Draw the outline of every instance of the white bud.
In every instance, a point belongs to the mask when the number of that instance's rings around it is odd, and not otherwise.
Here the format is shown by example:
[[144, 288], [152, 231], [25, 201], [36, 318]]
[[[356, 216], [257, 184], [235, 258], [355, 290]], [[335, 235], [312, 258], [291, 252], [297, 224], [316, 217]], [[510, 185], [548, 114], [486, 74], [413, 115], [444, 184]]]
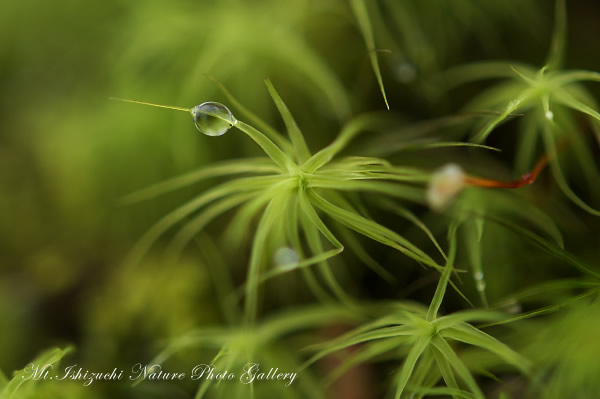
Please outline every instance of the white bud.
[[447, 164], [432, 174], [426, 194], [426, 199], [430, 207], [435, 210], [440, 211], [444, 209], [447, 205], [465, 186], [465, 176], [463, 170], [457, 164]]

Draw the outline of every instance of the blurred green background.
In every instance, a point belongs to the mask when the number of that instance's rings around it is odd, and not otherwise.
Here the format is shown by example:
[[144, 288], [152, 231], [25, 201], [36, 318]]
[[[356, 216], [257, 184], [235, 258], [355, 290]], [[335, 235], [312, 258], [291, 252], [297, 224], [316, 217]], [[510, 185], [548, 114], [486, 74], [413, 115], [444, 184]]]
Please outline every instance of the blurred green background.
[[[159, 340], [222, 320], [208, 268], [192, 251], [178, 264], [165, 264], [157, 247], [134, 272], [121, 272], [124, 259], [138, 237], [159, 217], [213, 182], [132, 206], [119, 206], [119, 198], [147, 185], [218, 160], [252, 156], [260, 152], [250, 140], [235, 130], [220, 138], [202, 136], [195, 130], [191, 118], [181, 113], [110, 101], [111, 96], [189, 107], [208, 101], [228, 102], [205, 73], [217, 78], [248, 108], [279, 129], [283, 126], [262, 81], [270, 77], [302, 128], [312, 149], [321, 148], [335, 137], [342, 123], [360, 112], [384, 109], [365, 45], [348, 2], [341, 0], [231, 0], [123, 1], [26, 0], [0, 3], [0, 370], [7, 374], [23, 366], [45, 347], [74, 343], [77, 362], [100, 368], [147, 360], [155, 355]], [[438, 73], [453, 65], [484, 59], [508, 59], [540, 65], [546, 55], [552, 27], [553, 1], [399, 1], [405, 13], [393, 13], [389, 1], [369, 2], [376, 40], [382, 51], [378, 54], [392, 113], [408, 124], [457, 112], [479, 87], [471, 86], [447, 94], [433, 83]], [[573, 1], [569, 3], [569, 33], [567, 67], [600, 70], [599, 52], [595, 50], [599, 5]], [[566, 239], [586, 259], [597, 257], [598, 223], [578, 214], [566, 223], [573, 234]], [[418, 153], [402, 159], [433, 167], [467, 153], [447, 151], [425, 160]], [[496, 285], [490, 287], [490, 296], [502, 297], [512, 285], [510, 272], [498, 273]], [[378, 283], [367, 277], [359, 291], [376, 295]], [[512, 159], [506, 152], [479, 163], [497, 165]], [[295, 298], [270, 298], [272, 307], [295, 302]], [[242, 254], [232, 269], [243, 270], [247, 258]], [[217, 237], [224, 227], [217, 222], [208, 232]], [[512, 139], [502, 137], [491, 144], [501, 146]], [[435, 217], [422, 210], [425, 220], [435, 224]], [[533, 272], [558, 277], [561, 272]], [[492, 255], [490, 262], [509, 263]], [[414, 270], [405, 277], [416, 278]]]

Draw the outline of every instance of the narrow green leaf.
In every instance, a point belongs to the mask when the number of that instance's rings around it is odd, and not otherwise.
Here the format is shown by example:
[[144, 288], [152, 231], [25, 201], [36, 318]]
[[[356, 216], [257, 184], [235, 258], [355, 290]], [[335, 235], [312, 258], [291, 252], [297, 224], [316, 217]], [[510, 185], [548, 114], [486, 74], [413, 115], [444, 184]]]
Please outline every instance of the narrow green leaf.
[[287, 199], [285, 195], [280, 195], [270, 201], [261, 218], [255, 233], [251, 253], [246, 282], [246, 289], [244, 315], [246, 324], [252, 325], [256, 318], [258, 297], [257, 290], [260, 274], [260, 267], [263, 261], [264, 249], [265, 243], [272, 227], [276, 220], [281, 220]]
[[255, 198], [242, 205], [229, 223], [222, 236], [222, 241], [227, 243], [234, 251], [240, 249], [244, 241], [248, 239], [247, 233], [251, 228], [251, 223], [261, 209], [264, 208], [273, 197], [271, 192], [267, 187], [266, 191], [256, 194]]
[[495, 338], [466, 323], [462, 323], [443, 330], [439, 333], [442, 337], [460, 341], [472, 345], [477, 346], [494, 353], [508, 363], [516, 367], [525, 374], [529, 374], [532, 364], [526, 359]]
[[[214, 365], [216, 369], [220, 369], [227, 370], [227, 364], [224, 360], [227, 351], [225, 345], [215, 356], [212, 360], [210, 364]], [[193, 399], [201, 399], [205, 396], [209, 389], [212, 384], [211, 380], [207, 378], [199, 385], [195, 395]]]
[[304, 189], [300, 188], [298, 191], [298, 195], [300, 208], [304, 214], [308, 219], [313, 226], [317, 228], [320, 233], [335, 247], [343, 251], [343, 246], [341, 243], [333, 234], [320, 218], [315, 210], [311, 204], [310, 198], [307, 194]]
[[422, 336], [416, 339], [418, 340], [413, 345], [405, 360], [401, 370], [397, 378], [396, 385], [395, 399], [400, 399], [405, 389], [409, 379], [421, 355], [429, 345], [431, 341], [431, 337], [427, 336]]
[[319, 208], [342, 224], [368, 237], [398, 250], [407, 256], [417, 261], [438, 269], [442, 268], [426, 254], [403, 237], [379, 224], [352, 212], [345, 210], [334, 205], [317, 194], [313, 190], [309, 190], [309, 199]]
[[389, 209], [398, 215], [408, 220], [424, 232], [445, 260], [447, 259], [446, 253], [443, 250], [435, 237], [428, 227], [415, 215], [407, 209], [403, 207], [397, 205], [390, 201], [386, 199], [382, 199], [378, 202], [388, 209]]
[[440, 331], [458, 324], [477, 320], [478, 321], [494, 321], [506, 319], [507, 315], [498, 311], [486, 310], [466, 310], [439, 317], [432, 322], [439, 331]]
[[390, 283], [393, 283], [397, 281], [396, 277], [386, 269], [369, 254], [360, 241], [354, 235], [350, 230], [344, 227], [340, 227], [339, 231], [340, 231], [343, 241], [346, 242], [347, 246], [356, 255], [358, 259], [382, 278]]
[[488, 216], [488, 220], [493, 221], [509, 229], [518, 234], [537, 247], [541, 249], [548, 254], [565, 263], [573, 266], [583, 272], [592, 275], [596, 277], [600, 277], [600, 273], [563, 249], [546, 240], [538, 235], [532, 232], [504, 219], [499, 219]]
[[369, 17], [367, 8], [364, 0], [350, 0], [351, 5], [355, 16], [357, 20], [369, 54], [370, 61], [382, 95], [387, 108], [389, 111], [389, 106], [386, 95], [377, 57], [375, 41], [371, 24]]
[[469, 370], [446, 341], [441, 336], [437, 335], [431, 339], [431, 343], [444, 357], [448, 363], [452, 365], [457, 374], [478, 399], [484, 399], [484, 396], [482, 392]]
[[562, 104], [568, 107], [588, 115], [600, 122], [600, 113], [594, 110], [594, 109], [580, 101], [569, 93], [566, 89], [558, 90], [552, 98], [558, 103]]
[[488, 136], [496, 126], [505, 120], [509, 115], [525, 105], [532, 98], [533, 94], [530, 89], [526, 89], [516, 98], [508, 103], [502, 113], [485, 125], [483, 129], [482, 129], [473, 136], [472, 141], [479, 143], [484, 142]]
[[264, 173], [278, 173], [279, 169], [274, 166], [268, 158], [264, 157], [254, 158], [227, 161], [213, 164], [199, 169], [195, 171], [160, 182], [125, 196], [120, 201], [121, 204], [126, 205], [153, 198], [158, 196], [196, 183], [205, 179], [221, 176], [236, 174], [253, 173], [259, 174]]
[[364, 114], [353, 119], [345, 125], [338, 137], [329, 145], [315, 154], [302, 165], [302, 170], [307, 173], [313, 173], [326, 164], [350, 142], [356, 135], [369, 128], [374, 129], [384, 124], [387, 124], [387, 120], [379, 114]]
[[147, 365], [161, 364], [178, 352], [195, 347], [204, 347], [213, 349], [215, 348], [219, 349], [229, 341], [232, 337], [233, 332], [228, 329], [217, 327], [205, 327], [200, 330], [192, 331], [183, 335], [170, 339], [167, 346], [154, 357]]
[[538, 115], [535, 113], [529, 113], [523, 117], [519, 129], [520, 133], [518, 139], [518, 144], [515, 149], [516, 153], [515, 160], [515, 169], [517, 172], [522, 174], [530, 170], [534, 167], [534, 156], [536, 153], [536, 146], [539, 137], [538, 132]]
[[361, 347], [360, 350], [351, 352], [349, 356], [344, 359], [342, 363], [333, 370], [326, 378], [324, 382], [325, 386], [329, 386], [348, 371], [357, 366], [363, 364], [376, 358], [381, 355], [385, 355], [397, 350], [403, 344], [397, 339], [384, 339], [386, 340], [368, 342], [368, 345]]
[[215, 78], [213, 76], [206, 74], [205, 76], [214, 82], [232, 105], [251, 121], [255, 125], [262, 131], [272, 140], [285, 151], [289, 153], [292, 149], [292, 144], [272, 127], [252, 112], [245, 107], [232, 95], [228, 89]]
[[432, 353], [434, 349], [430, 344], [423, 353], [420, 358], [415, 369], [412, 374], [411, 379], [411, 383], [407, 385], [406, 390], [412, 392], [411, 399], [423, 399], [420, 397], [414, 395], [419, 392], [419, 389], [429, 389], [438, 383], [441, 377], [441, 376], [437, 371], [435, 365], [435, 359]]
[[[544, 298], [552, 299], [562, 297], [561, 292], [571, 292], [580, 289], [600, 288], [600, 281], [595, 279], [591, 280], [578, 279], [562, 279], [547, 281], [538, 284], [534, 284], [524, 289], [510, 295], [507, 301], [510, 304], [516, 301], [523, 301], [530, 300], [534, 301]], [[500, 303], [499, 306], [504, 306], [504, 303]]]
[[279, 95], [269, 79], [266, 79], [265, 83], [269, 92], [283, 119], [290, 137], [299, 162], [302, 163], [308, 159], [311, 155], [303, 135], [288, 108]]
[[561, 71], [559, 75], [553, 78], [553, 82], [558, 86], [562, 86], [570, 84], [579, 81], [585, 81], [600, 82], [600, 73], [592, 71], [580, 70], [573, 70], [569, 71]]
[[[448, 387], [454, 390], [458, 390], [459, 388], [458, 384], [454, 376], [451, 366], [448, 361], [443, 355], [436, 347], [432, 346], [431, 348], [437, 365], [440, 372], [445, 382]], [[452, 395], [453, 399], [457, 399], [459, 396], [454, 393]], [[426, 391], [431, 392], [431, 389]]]
[[432, 300], [427, 313], [426, 320], [431, 322], [437, 318], [437, 314], [442, 303], [451, 274], [452, 274], [454, 262], [456, 254], [456, 239], [455, 234], [452, 233], [449, 237], [449, 249], [447, 261]]
[[489, 150], [497, 152], [503, 151], [498, 148], [480, 144], [464, 142], [448, 142], [440, 141], [433, 143], [421, 143], [423, 144], [415, 143], [416, 144], [407, 143], [406, 145], [398, 149], [405, 150], [419, 150], [440, 148], [467, 147], [476, 148]]
[[[302, 213], [301, 220], [308, 244], [312, 251], [317, 254], [324, 252], [319, 232], [335, 247], [336, 254], [343, 252], [343, 246], [322, 221], [319, 217], [306, 196], [303, 189], [299, 189], [299, 202]], [[322, 260], [319, 264], [319, 270], [332, 291], [343, 303], [352, 308], [356, 306], [354, 299], [349, 296], [338, 282], [332, 272], [326, 260]]]
[[262, 320], [258, 327], [257, 336], [261, 342], [269, 342], [295, 332], [329, 325], [333, 322], [355, 322], [362, 319], [361, 315], [339, 304], [316, 304], [318, 305], [301, 306], [295, 307], [281, 311]]
[[222, 255], [211, 237], [206, 232], [201, 232], [195, 241], [198, 249], [201, 253], [202, 258], [210, 270], [209, 274], [217, 296], [221, 311], [224, 316], [225, 321], [230, 325], [238, 324], [241, 319], [240, 311], [237, 303], [233, 301], [231, 294], [235, 289], [232, 275], [224, 260]]
[[[330, 354], [338, 351], [358, 344], [367, 342], [371, 343], [377, 340], [385, 340], [386, 342], [390, 339], [402, 336], [408, 337], [409, 342], [418, 330], [416, 330], [410, 326], [394, 326], [365, 332], [330, 344], [310, 358], [306, 363], [307, 366]], [[394, 342], [398, 345], [397, 341]]]
[[478, 327], [483, 328], [516, 322], [517, 321], [539, 316], [550, 313], [554, 312], [570, 305], [590, 296], [597, 295], [599, 290], [594, 289], [580, 295], [574, 296], [556, 305], [552, 305], [537, 309], [514, 316], [500, 321], [487, 323]]
[[181, 229], [172, 239], [167, 251], [169, 257], [175, 260], [177, 259], [187, 244], [209, 223], [220, 215], [233, 208], [243, 203], [256, 196], [256, 193], [239, 193], [223, 198], [205, 209], [191, 220], [185, 223]]
[[338, 255], [343, 251], [339, 248], [335, 248], [330, 250], [324, 251], [322, 250], [314, 255], [310, 257], [306, 258], [301, 261], [290, 267], [281, 266], [273, 269], [261, 274], [260, 278], [257, 284], [261, 284], [273, 278], [293, 271], [299, 269], [303, 269], [326, 261]]
[[36, 381], [31, 378], [36, 366], [41, 370], [45, 367], [48, 366], [47, 370], [52, 370], [56, 363], [60, 361], [66, 355], [73, 351], [73, 347], [68, 347], [64, 349], [56, 348], [45, 351], [37, 357], [27, 366], [23, 369], [15, 372], [12, 379], [6, 384], [0, 393], [0, 397], [3, 399], [11, 399], [19, 397], [16, 393], [20, 388], [24, 384], [28, 381]]
[[[363, 191], [389, 195], [396, 198], [405, 199], [416, 203], [423, 204], [425, 195], [423, 187], [417, 187], [405, 184], [392, 183], [380, 181], [367, 181], [359, 179], [354, 180], [343, 178], [336, 178], [328, 176], [314, 175], [308, 181], [308, 188], [321, 188], [342, 191]], [[376, 178], [384, 179], [388, 176], [380, 175]], [[364, 179], [370, 179], [366, 175]]]
[[491, 79], [509, 79], [514, 77], [514, 73], [513, 68], [518, 68], [519, 70], [529, 74], [534, 74], [534, 69], [525, 64], [518, 64], [507, 62], [478, 62], [469, 64], [456, 66], [448, 70], [445, 74], [446, 87], [448, 89], [462, 85], [470, 82]]
[[518, 67], [511, 65], [511, 70], [519, 76], [527, 85], [532, 86], [536, 84], [535, 78], [535, 74], [534, 76], [528, 76], [528, 73], [525, 71], [520, 71]]
[[220, 198], [240, 192], [250, 192], [260, 190], [280, 181], [280, 177], [265, 176], [267, 177], [249, 177], [236, 179], [219, 185], [209, 190], [187, 203], [177, 208], [166, 215], [153, 225], [137, 242], [134, 247], [128, 255], [125, 264], [128, 267], [133, 267], [138, 263], [160, 236], [173, 226], [198, 209], [207, 204]]
[[567, 17], [566, 4], [565, 0], [556, 0], [554, 30], [550, 49], [546, 64], [549, 68], [554, 69], [559, 68], [563, 60], [566, 46], [567, 26]]
[[[550, 238], [555, 241], [558, 246], [563, 247], [564, 245], [562, 235], [555, 222], [551, 217], [538, 207], [524, 200], [513, 191], [507, 190], [492, 190], [472, 188], [463, 195], [462, 208], [458, 211], [463, 213], [462, 217], [466, 219], [474, 219], [473, 223], [487, 220], [484, 215], [494, 215], [498, 218], [506, 218], [510, 220], [517, 218], [522, 219], [518, 222], [528, 221], [545, 233]], [[471, 233], [471, 238], [475, 237], [475, 242], [479, 241], [480, 230], [473, 228], [479, 231]], [[518, 206], [514, 205], [518, 202]]]
[[[398, 305], [399, 309], [393, 306], [387, 307], [384, 310], [380, 309], [381, 305], [378, 302], [377, 307], [379, 312], [385, 312], [385, 315], [374, 320], [363, 324], [324, 343], [320, 343], [312, 345], [306, 348], [308, 350], [320, 350], [327, 347], [349, 341], [364, 333], [382, 328], [391, 326], [406, 325], [410, 324], [414, 319], [420, 317], [419, 313], [414, 313], [415, 309], [410, 308], [410, 310], [405, 309], [406, 303], [392, 303], [392, 305]], [[368, 312], [368, 307], [361, 309], [360, 313], [364, 312]], [[423, 309], [418, 309], [418, 311], [423, 311]]]
[[360, 209], [354, 206], [348, 206], [348, 201], [342, 199], [341, 192], [346, 191], [385, 194], [394, 197], [414, 201], [412, 202], [423, 203], [419, 198], [424, 196], [422, 188], [394, 183], [377, 181], [371, 181], [368, 177], [364, 179], [357, 178], [357, 179], [335, 176], [330, 176], [312, 175], [308, 182], [307, 187], [311, 189], [326, 189], [321, 191], [328, 197], [335, 200], [336, 205], [340, 205], [343, 209], [363, 216], [368, 217], [368, 212], [364, 206], [360, 206]]
[[[299, 215], [298, 211], [299, 205], [299, 196], [292, 196], [291, 202], [288, 206], [289, 218], [287, 237], [301, 260], [305, 258], [300, 237], [299, 220]], [[307, 285], [310, 290], [320, 302], [325, 303], [331, 302], [333, 300], [330, 296], [317, 280], [311, 268], [302, 268], [301, 271], [304, 279]]]
[[289, 167], [293, 164], [292, 160], [266, 136], [251, 126], [239, 120], [235, 125], [238, 129], [245, 133], [263, 149], [264, 151], [282, 171], [289, 171]]
[[591, 207], [582, 200], [572, 191], [567, 182], [562, 171], [558, 158], [558, 153], [554, 139], [552, 136], [550, 121], [546, 120], [544, 124], [543, 135], [546, 148], [549, 154], [550, 162], [550, 167], [558, 185], [562, 192], [574, 203], [587, 212], [596, 216], [600, 216], [600, 211]]
[[325, 167], [321, 170], [323, 171], [326, 169], [333, 169], [346, 170], [351, 169], [353, 170], [359, 167], [368, 166], [390, 166], [390, 164], [387, 160], [380, 158], [375, 157], [353, 156], [348, 156], [343, 158], [336, 160], [330, 163]]
[[433, 396], [437, 397], [442, 396], [446, 396], [450, 395], [454, 398], [473, 399], [477, 399], [478, 396], [469, 392], [457, 388], [443, 387], [432, 387], [434, 388], [422, 389], [414, 389], [413, 391], [417, 393], [421, 394], [425, 396]]

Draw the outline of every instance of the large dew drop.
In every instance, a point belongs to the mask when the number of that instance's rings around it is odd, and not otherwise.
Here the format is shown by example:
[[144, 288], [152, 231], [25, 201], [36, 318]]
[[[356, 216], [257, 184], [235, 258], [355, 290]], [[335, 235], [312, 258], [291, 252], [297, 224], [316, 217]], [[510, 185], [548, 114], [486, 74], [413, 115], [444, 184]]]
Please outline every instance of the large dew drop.
[[230, 111], [225, 105], [215, 102], [206, 102], [192, 108], [190, 111], [194, 119], [195, 124], [198, 130], [202, 133], [209, 136], [220, 136], [226, 133], [233, 125], [237, 124], [237, 121]]

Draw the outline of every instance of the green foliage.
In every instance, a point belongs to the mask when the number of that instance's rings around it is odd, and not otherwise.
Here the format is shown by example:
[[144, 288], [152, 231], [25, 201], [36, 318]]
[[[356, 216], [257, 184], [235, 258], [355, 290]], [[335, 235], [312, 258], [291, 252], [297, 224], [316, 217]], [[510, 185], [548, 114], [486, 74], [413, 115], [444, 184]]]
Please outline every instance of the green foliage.
[[377, 57], [376, 50], [375, 41], [366, 5], [364, 0], [351, 0], [351, 5], [363, 36], [369, 53], [369, 59], [382, 95], [387, 108], [389, 109], [389, 106]]
[[[335, 156], [358, 134], [380, 122], [379, 115], [366, 114], [350, 121], [330, 145], [314, 154], [310, 153], [298, 125], [271, 83], [267, 80], [267, 86], [285, 122], [291, 141], [270, 127], [265, 130], [270, 137], [239, 120], [234, 126], [250, 137], [264, 151], [268, 158], [260, 158], [255, 161], [236, 161], [164, 182], [126, 197], [125, 201], [146, 198], [194, 183], [200, 179], [218, 174], [256, 173], [261, 176], [241, 177], [216, 186], [171, 212], [154, 225], [141, 239], [131, 255], [131, 262], [138, 262], [159, 236], [191, 214], [196, 213], [173, 238], [170, 249], [175, 258], [204, 226], [222, 213], [245, 202], [244, 218], [234, 220], [233, 230], [245, 231], [250, 220], [262, 211], [254, 236], [246, 286], [246, 315], [252, 319], [256, 313], [256, 289], [260, 281], [296, 268], [304, 268], [316, 264], [329, 287], [340, 299], [349, 300], [327, 265], [328, 259], [342, 252], [343, 246], [319, 216], [319, 211], [347, 228], [397, 250], [421, 264], [440, 268], [433, 259], [400, 235], [360, 214], [349, 202], [339, 195], [339, 191], [370, 192], [423, 203], [422, 192], [412, 183], [428, 181], [427, 174], [417, 169], [394, 167], [383, 159], [359, 157], [351, 157], [334, 160]], [[261, 273], [261, 266], [268, 252], [284, 246], [290, 247], [298, 254], [305, 253], [301, 240], [303, 233], [311, 256], [302, 257], [294, 264], [281, 264], [269, 272]], [[325, 250], [322, 243], [323, 237], [334, 249]], [[281, 221], [278, 227], [274, 225], [277, 220]]]
[[[2, 102], [0, 265], [0, 399], [125, 397], [266, 398], [373, 398], [590, 398], [597, 394], [600, 266], [597, 258], [600, 136], [598, 55], [592, 51], [593, 21], [600, 8], [564, 1], [429, 0], [222, 0], [128, 3], [114, 0], [82, 7], [71, 0], [60, 0], [49, 7], [35, 0], [6, 4], [0, 16], [0, 81], [7, 96]], [[21, 378], [37, 363], [51, 364], [56, 371], [72, 348], [37, 351], [68, 341], [78, 346], [76, 363], [91, 371], [129, 369], [136, 363], [189, 372], [196, 363], [241, 373], [250, 363], [297, 373], [293, 383], [190, 380], [171, 383], [150, 378], [134, 382], [31, 381]], [[138, 98], [124, 101], [164, 108], [160, 111], [108, 99]]]
[[[411, 309], [399, 303], [393, 306], [397, 309], [387, 309], [385, 315], [346, 334], [330, 342], [318, 346], [323, 348], [308, 362], [311, 363], [333, 352], [361, 343], [365, 344], [362, 349], [346, 359], [333, 374], [338, 376], [358, 362], [370, 361], [383, 356], [389, 360], [391, 350], [393, 359], [398, 356], [404, 359], [403, 365], [392, 381], [396, 398], [402, 398], [405, 391], [410, 391], [436, 394], [434, 386], [441, 378], [451, 390], [453, 397], [471, 397], [482, 398], [483, 394], [471, 372], [453, 349], [449, 342], [460, 342], [479, 347], [492, 353], [524, 373], [528, 373], [531, 368], [530, 362], [493, 337], [474, 327], [467, 322], [498, 320], [502, 315], [492, 311], [465, 311], [438, 317], [438, 312], [443, 300], [446, 288], [453, 270], [454, 259], [456, 254], [456, 235], [453, 230], [450, 234], [450, 245], [447, 262], [431, 303], [428, 309]], [[437, 367], [436, 378], [432, 378], [432, 368], [434, 362]], [[457, 380], [469, 390], [461, 391]]]
[[4, 375], [0, 374], [0, 397], [6, 399], [29, 398], [39, 396], [43, 392], [45, 388], [44, 384], [39, 384], [33, 374], [38, 366], [40, 370], [53, 369], [63, 357], [73, 350], [69, 347], [64, 349], [56, 348], [48, 350], [36, 357], [26, 368], [14, 372], [12, 379], [8, 380]]
[[[243, 370], [246, 365], [253, 363], [275, 365], [284, 370], [298, 370], [302, 361], [293, 354], [284, 354], [284, 340], [291, 335], [325, 326], [332, 322], [346, 322], [356, 319], [356, 315], [344, 307], [319, 305], [311, 307], [292, 309], [262, 321], [251, 327], [246, 326], [240, 327], [228, 326], [201, 329], [197, 331], [191, 331], [182, 336], [172, 339], [168, 345], [147, 367], [162, 364], [173, 355], [195, 348], [207, 349], [215, 357], [205, 364], [213, 366], [216, 373], [225, 370]], [[228, 397], [239, 395], [239, 385], [225, 383], [216, 385], [209, 379], [204, 379], [198, 387], [194, 398], [200, 399], [210, 392], [211, 397]], [[292, 397], [324, 397], [317, 380], [304, 374], [302, 378], [298, 378], [299, 387], [293, 390]], [[279, 383], [267, 383], [257, 389], [256, 396], [279, 395], [290, 395], [288, 388]]]
[[498, 111], [498, 115], [491, 116], [479, 130], [473, 135], [472, 140], [479, 143], [485, 141], [495, 128], [517, 112], [525, 114], [517, 156], [517, 169], [522, 171], [532, 167], [537, 142], [541, 141], [550, 159], [551, 169], [559, 187], [567, 197], [583, 209], [595, 215], [600, 215], [599, 211], [590, 206], [578, 197], [568, 186], [559, 158], [559, 151], [564, 147], [577, 151], [577, 161], [590, 186], [593, 187], [600, 177], [592, 150], [587, 146], [580, 136], [579, 129], [574, 123], [573, 110], [586, 115], [594, 126], [600, 122], [600, 114], [593, 109], [597, 107], [592, 95], [581, 86], [584, 81], [600, 81], [599, 73], [587, 71], [563, 71], [559, 69], [563, 56], [566, 39], [566, 13], [564, 1], [557, 1], [555, 34], [547, 64], [538, 70], [529, 66], [506, 63], [486, 63], [455, 68], [446, 75], [450, 85], [481, 79], [506, 79], [505, 81], [479, 94], [469, 107], [473, 109], [492, 109]]

